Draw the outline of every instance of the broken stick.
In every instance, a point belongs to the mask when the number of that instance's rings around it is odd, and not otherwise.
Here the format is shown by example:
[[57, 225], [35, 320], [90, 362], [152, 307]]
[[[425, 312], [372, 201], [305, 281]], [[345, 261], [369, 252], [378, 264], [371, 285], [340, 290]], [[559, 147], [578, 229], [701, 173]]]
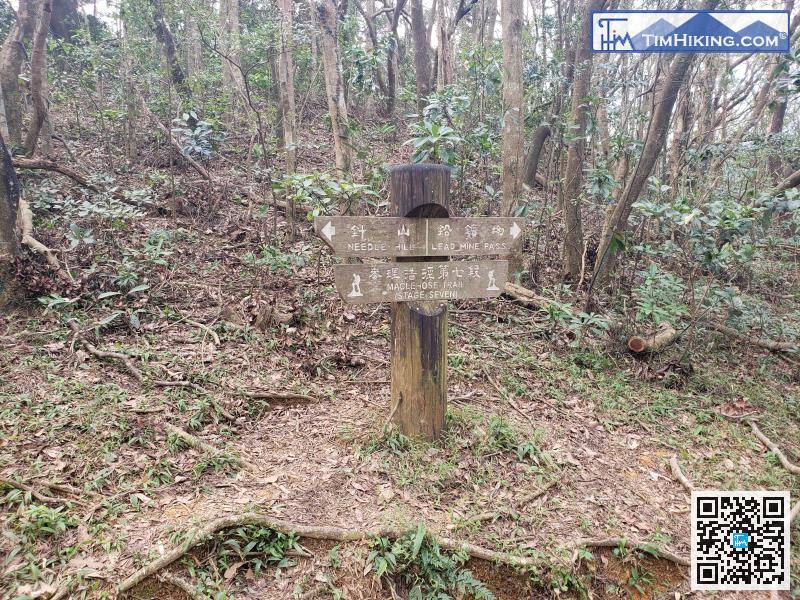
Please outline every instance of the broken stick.
[[651, 334], [643, 336], [636, 335], [629, 338], [627, 344], [628, 348], [635, 353], [655, 353], [661, 350], [673, 342], [678, 337], [678, 333], [671, 324], [662, 323], [658, 330]]
[[684, 474], [682, 471], [678, 461], [677, 456], [673, 456], [670, 460], [670, 465], [671, 471], [673, 475], [683, 486], [690, 493], [695, 490], [694, 486]]

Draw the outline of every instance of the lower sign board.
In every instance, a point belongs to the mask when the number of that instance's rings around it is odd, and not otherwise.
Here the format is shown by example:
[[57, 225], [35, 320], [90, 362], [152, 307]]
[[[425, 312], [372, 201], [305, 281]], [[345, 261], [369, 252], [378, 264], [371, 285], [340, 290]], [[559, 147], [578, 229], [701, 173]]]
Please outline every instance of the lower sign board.
[[346, 303], [406, 302], [443, 301], [470, 298], [499, 296], [504, 288], [508, 273], [508, 262], [504, 260], [481, 260], [475, 261], [419, 262], [404, 262], [336, 265], [334, 269], [336, 289]]

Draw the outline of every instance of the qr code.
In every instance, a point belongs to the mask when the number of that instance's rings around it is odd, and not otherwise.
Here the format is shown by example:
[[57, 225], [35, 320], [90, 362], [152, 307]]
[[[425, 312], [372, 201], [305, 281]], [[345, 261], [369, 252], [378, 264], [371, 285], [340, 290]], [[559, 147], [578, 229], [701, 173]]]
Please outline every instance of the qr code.
[[741, 491], [693, 491], [692, 496], [691, 521], [691, 590], [789, 590], [789, 492]]

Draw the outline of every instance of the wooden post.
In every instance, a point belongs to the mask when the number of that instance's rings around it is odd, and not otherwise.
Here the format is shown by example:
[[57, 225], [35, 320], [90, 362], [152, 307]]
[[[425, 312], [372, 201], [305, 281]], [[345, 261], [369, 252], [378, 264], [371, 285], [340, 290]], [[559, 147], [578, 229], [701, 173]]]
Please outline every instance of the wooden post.
[[[392, 350], [391, 385], [391, 408], [393, 419], [403, 434], [433, 440], [439, 438], [444, 425], [447, 391], [447, 342], [448, 334], [446, 302], [400, 302], [391, 304], [391, 346]], [[450, 171], [448, 167], [432, 164], [395, 166], [391, 172], [391, 210], [394, 216], [418, 218], [449, 218]], [[425, 261], [447, 260], [443, 257], [428, 257]], [[415, 259], [398, 257], [397, 262], [410, 261]]]

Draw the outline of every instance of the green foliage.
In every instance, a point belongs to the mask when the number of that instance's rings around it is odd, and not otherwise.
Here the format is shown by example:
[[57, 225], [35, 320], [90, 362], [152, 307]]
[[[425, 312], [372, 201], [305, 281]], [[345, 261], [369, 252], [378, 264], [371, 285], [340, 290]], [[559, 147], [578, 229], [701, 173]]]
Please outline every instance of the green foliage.
[[234, 576], [238, 573], [250, 570], [258, 576], [269, 566], [283, 568], [293, 564], [286, 554], [293, 550], [301, 550], [296, 535], [282, 533], [263, 526], [252, 525], [235, 527], [216, 534], [209, 543], [209, 551], [205, 553], [208, 557], [202, 563], [187, 557], [181, 561], [192, 578], [198, 581], [198, 590], [216, 599], [229, 598], [228, 594], [225, 590]]
[[172, 133], [176, 135], [181, 145], [182, 152], [188, 156], [197, 156], [203, 159], [209, 159], [214, 153], [216, 148], [223, 139], [222, 135], [214, 131], [212, 124], [208, 121], [200, 120], [194, 111], [184, 112], [179, 118], [172, 119]]
[[264, 267], [271, 273], [290, 273], [296, 268], [304, 267], [308, 261], [310, 253], [310, 249], [309, 245], [305, 244], [298, 248], [293, 248], [285, 254], [280, 248], [266, 244], [262, 245], [258, 254], [250, 252], [244, 255], [243, 260], [246, 264], [257, 266]]
[[65, 533], [68, 527], [73, 527], [77, 525], [77, 518], [66, 515], [66, 510], [64, 506], [51, 507], [37, 504], [32, 504], [21, 510], [16, 519], [16, 524], [22, 535], [27, 541], [32, 542], [48, 537], [57, 537]]
[[636, 322], [648, 322], [655, 325], [665, 322], [674, 325], [680, 317], [684, 316], [688, 313], [688, 309], [682, 301], [685, 290], [685, 286], [677, 276], [669, 272], [662, 272], [654, 262], [645, 270], [639, 272], [638, 274], [643, 280], [641, 284], [635, 288], [634, 293], [636, 305]]
[[506, 419], [499, 416], [493, 415], [489, 421], [486, 441], [488, 448], [492, 450], [509, 451], [516, 450], [518, 443], [516, 433]]
[[415, 134], [414, 138], [405, 143], [413, 146], [414, 152], [411, 158], [412, 162], [417, 163], [429, 160], [434, 160], [450, 166], [455, 163], [457, 149], [463, 141], [462, 137], [456, 133], [454, 129], [438, 122], [426, 119], [421, 123], [412, 124], [412, 130]]
[[463, 566], [469, 556], [463, 552], [451, 554], [444, 553], [434, 539], [426, 535], [424, 525], [420, 523], [414, 532], [410, 532], [393, 541], [386, 537], [379, 537], [372, 540], [366, 568], [373, 571], [378, 578], [387, 577], [404, 586], [408, 591], [408, 600], [449, 600], [455, 598], [473, 598], [477, 600], [493, 600], [494, 596], [482, 582], [474, 578], [471, 572]]
[[606, 204], [612, 199], [614, 190], [618, 185], [612, 173], [604, 163], [600, 163], [595, 166], [586, 169], [586, 193]]
[[377, 195], [369, 185], [356, 183], [336, 178], [324, 172], [315, 173], [294, 173], [285, 175], [280, 179], [272, 181], [273, 190], [277, 195], [297, 204], [311, 206], [308, 216], [309, 220], [316, 216], [349, 210], [354, 205], [366, 204], [374, 206]]
[[365, 448], [365, 453], [370, 454], [377, 452], [388, 452], [397, 456], [401, 455], [410, 448], [411, 443], [408, 437], [404, 435], [395, 427], [390, 424], [382, 430], [380, 435], [370, 440]]

